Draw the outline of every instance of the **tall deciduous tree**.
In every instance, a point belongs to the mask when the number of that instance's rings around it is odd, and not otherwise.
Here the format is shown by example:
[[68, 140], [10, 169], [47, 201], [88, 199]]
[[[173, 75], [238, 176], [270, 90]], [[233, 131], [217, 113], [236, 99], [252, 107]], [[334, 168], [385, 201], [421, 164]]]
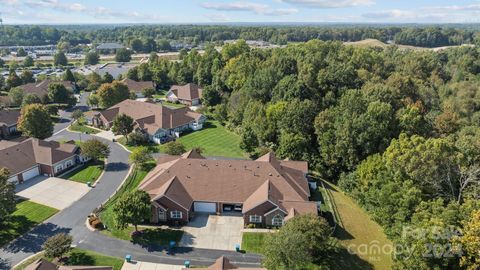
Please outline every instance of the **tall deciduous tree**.
[[129, 157], [130, 162], [136, 166], [137, 166], [142, 169], [146, 167], [145, 166], [149, 161], [153, 160], [152, 156], [148, 148], [144, 146], [140, 146], [140, 147], [135, 148], [132, 152]]
[[127, 135], [133, 131], [134, 125], [134, 119], [129, 116], [125, 114], [121, 114], [116, 116], [112, 124], [111, 131], [116, 135], [120, 134], [124, 136], [128, 144], [128, 137]]
[[48, 97], [52, 102], [57, 103], [61, 103], [66, 104], [73, 105], [76, 103], [76, 99], [71, 91], [66, 88], [63, 84], [53, 83], [49, 85], [48, 90]]
[[131, 58], [131, 51], [127, 50], [129, 49], [122, 48], [120, 49], [118, 49], [116, 53], [115, 60], [118, 62], [130, 62]]
[[13, 183], [8, 182], [9, 173], [8, 169], [4, 168], [0, 168], [0, 226], [15, 210], [15, 187]]
[[16, 87], [22, 85], [23, 81], [22, 80], [17, 74], [15, 70], [11, 69], [9, 72], [9, 76], [7, 77], [6, 84], [7, 82], [7, 87], [10, 88]]
[[13, 106], [19, 106], [22, 104], [23, 98], [25, 94], [23, 89], [21, 88], [15, 87], [17, 88], [13, 88], [10, 90], [8, 95], [11, 101]]
[[129, 224], [133, 224], [135, 228], [135, 231], [138, 231], [138, 224], [149, 218], [151, 213], [151, 208], [150, 197], [145, 191], [137, 190], [132, 192], [126, 193], [116, 201], [113, 207], [115, 222], [116, 227], [121, 228], [126, 228]]
[[96, 94], [99, 99], [100, 106], [106, 108], [114, 105], [120, 102], [129, 98], [130, 94], [128, 87], [124, 84], [115, 80], [112, 84], [103, 84], [98, 90]]
[[95, 65], [99, 63], [100, 58], [99, 54], [95, 51], [90, 51], [85, 55], [85, 59], [84, 61], [85, 65]]
[[43, 139], [50, 137], [53, 133], [53, 123], [47, 108], [45, 105], [37, 104], [31, 104], [22, 108], [20, 118], [18, 124], [18, 129], [23, 132], [23, 135], [36, 138]]
[[64, 256], [66, 254], [72, 249], [71, 245], [72, 245], [73, 240], [72, 236], [69, 235], [64, 233], [60, 233], [51, 237], [46, 240], [42, 247], [45, 253], [45, 256], [51, 258], [60, 258]]
[[75, 77], [74, 75], [70, 69], [66, 69], [65, 74], [64, 72], [63, 79], [64, 81], [68, 81], [74, 83], [75, 83], [76, 79], [75, 81]]
[[68, 64], [68, 60], [64, 52], [62, 51], [58, 51], [54, 56], [54, 65], [57, 66], [67, 66]]
[[32, 57], [31, 56], [27, 56], [27, 58], [26, 56], [23, 62], [23, 66], [26, 67], [32, 67], [34, 65], [34, 61]]
[[95, 139], [91, 139], [82, 143], [80, 147], [82, 155], [96, 160], [103, 159], [107, 158], [108, 157], [110, 153], [110, 149], [108, 145], [107, 144]]

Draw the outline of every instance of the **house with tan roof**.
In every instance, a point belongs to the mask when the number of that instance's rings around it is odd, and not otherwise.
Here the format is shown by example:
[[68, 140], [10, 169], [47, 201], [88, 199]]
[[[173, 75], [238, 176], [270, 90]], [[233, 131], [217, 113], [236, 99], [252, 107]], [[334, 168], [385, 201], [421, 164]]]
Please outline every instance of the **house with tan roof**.
[[226, 211], [243, 215], [244, 224], [255, 224], [263, 226], [280, 226], [289, 219], [300, 214], [318, 213], [317, 204], [309, 200], [310, 190], [306, 176], [308, 172], [308, 162], [296, 161], [278, 160], [273, 153], [269, 153], [255, 160], [209, 160], [192, 150], [179, 157], [165, 156], [160, 158], [156, 167], [148, 174], [138, 188], [148, 193], [151, 199], [151, 222], [156, 223], [170, 222], [187, 223], [197, 212], [221, 214]]
[[38, 259], [27, 266], [26, 265], [25, 270], [112, 270], [113, 268], [114, 267], [106, 266], [69, 266], [57, 265], [44, 259]]
[[198, 86], [198, 84], [190, 83], [182, 86], [178, 85], [173, 85], [167, 93], [166, 98], [171, 102], [179, 102], [186, 105], [191, 106], [199, 105], [201, 102], [201, 100], [203, 89]]
[[0, 168], [8, 168], [10, 175], [8, 181], [14, 183], [21, 183], [31, 179], [39, 175], [54, 176], [58, 175], [74, 167], [78, 164], [88, 161], [88, 158], [81, 155], [79, 147], [72, 141], [64, 143], [60, 143], [55, 141], [46, 141], [33, 138], [28, 138], [21, 141], [10, 141], [0, 140]]
[[67, 89], [73, 91], [71, 92], [75, 92], [76, 90], [75, 84], [69, 81], [55, 81], [48, 79], [45, 80], [40, 82], [30, 83], [19, 86], [24, 92], [26, 94], [32, 94], [37, 96], [42, 99], [46, 96], [48, 95], [48, 89], [51, 84], [62, 84]]
[[[198, 270], [268, 270], [265, 268], [250, 268], [238, 267], [232, 264], [226, 257], [223, 256], [218, 259], [217, 259], [215, 263], [208, 267], [204, 268], [195, 268]], [[181, 270], [187, 270], [191, 268], [189, 268], [184, 268]]]
[[203, 128], [203, 124], [206, 120], [206, 117], [187, 108], [171, 108], [157, 104], [132, 100], [125, 100], [103, 111], [94, 113], [90, 120], [94, 126], [98, 127], [111, 128], [113, 122], [116, 116], [120, 114], [126, 114], [134, 119], [135, 131], [147, 134], [151, 141], [159, 144], [168, 141], [172, 138], [179, 137], [182, 132], [190, 130], [196, 131]]
[[0, 110], [0, 139], [3, 139], [8, 138], [18, 133], [17, 128], [17, 124], [20, 117], [20, 111], [18, 111]]
[[136, 97], [140, 98], [144, 98], [143, 91], [146, 89], [155, 89], [155, 84], [151, 81], [137, 81], [127, 78], [120, 81], [126, 85], [131, 93], [135, 93]]

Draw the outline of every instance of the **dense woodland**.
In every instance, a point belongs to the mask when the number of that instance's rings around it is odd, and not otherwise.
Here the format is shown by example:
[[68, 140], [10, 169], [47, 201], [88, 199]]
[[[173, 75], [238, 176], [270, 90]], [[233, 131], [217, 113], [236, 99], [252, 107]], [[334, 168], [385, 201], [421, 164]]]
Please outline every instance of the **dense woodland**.
[[369, 25], [362, 26], [353, 25], [327, 25], [287, 26], [246, 26], [224, 25], [166, 25], [108, 26], [104, 25], [70, 26], [5, 26], [0, 33], [0, 46], [9, 45], [35, 45], [56, 44], [60, 42], [67, 42], [74, 46], [79, 44], [96, 43], [108, 41], [117, 41], [129, 46], [133, 39], [143, 39], [185, 41], [194, 44], [202, 42], [215, 42], [234, 39], [257, 40], [269, 41], [275, 44], [285, 44], [289, 42], [303, 42], [313, 39], [347, 41], [357, 41], [369, 38], [377, 39], [384, 42], [393, 41], [398, 44], [411, 45], [425, 47], [435, 47], [477, 42], [478, 27], [474, 25], [407, 26]]
[[[153, 80], [162, 87], [194, 81], [204, 87], [203, 103], [207, 106], [206, 112], [242, 136], [241, 147], [255, 157], [267, 149], [273, 149], [282, 158], [309, 161], [311, 169], [318, 171], [324, 178], [336, 183], [360, 203], [385, 230], [386, 234], [397, 244], [420, 251], [411, 256], [401, 253], [395, 259], [396, 269], [460, 269], [459, 255], [442, 256], [453, 252], [453, 238], [435, 238], [435, 232], [428, 230], [425, 237], [419, 238], [402, 235], [406, 226], [428, 229], [433, 226], [463, 228], [474, 210], [480, 208], [480, 52], [478, 48], [470, 47], [453, 48], [440, 52], [399, 50], [394, 47], [379, 49], [345, 46], [338, 42], [313, 41], [270, 50], [251, 49], [242, 41], [224, 46], [222, 53], [209, 46], [203, 56], [194, 50], [189, 55], [184, 54], [181, 62], [171, 62], [153, 57], [128, 73], [128, 77], [138, 80]], [[440, 256], [428, 249], [426, 243], [438, 243], [445, 247]], [[476, 254], [464, 254], [463, 266]]]

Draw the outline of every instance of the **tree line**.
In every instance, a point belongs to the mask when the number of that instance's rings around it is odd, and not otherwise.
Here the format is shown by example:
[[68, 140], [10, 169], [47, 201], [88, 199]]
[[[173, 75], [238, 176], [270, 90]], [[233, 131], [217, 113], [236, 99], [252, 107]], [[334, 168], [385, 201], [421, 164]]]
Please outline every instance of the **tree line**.
[[361, 26], [344, 24], [346, 25], [325, 25], [291, 26], [284, 25], [270, 26], [203, 25], [171, 25], [111, 26], [5, 26], [0, 37], [0, 46], [11, 45], [27, 46], [32, 45], [61, 44], [77, 45], [110, 41], [120, 42], [128, 46], [132, 45], [139, 46], [139, 40], [143, 41], [142, 50], [153, 51], [158, 48], [168, 49], [170, 45], [165, 43], [166, 40], [173, 40], [195, 44], [202, 42], [218, 42], [235, 39], [258, 40], [268, 41], [275, 44], [285, 44], [289, 42], [304, 42], [313, 39], [347, 41], [357, 41], [369, 38], [374, 38], [384, 42], [391, 41], [401, 44], [425, 47], [435, 47], [468, 43], [475, 43], [478, 39], [478, 29], [465, 25], [410, 26], [406, 25], [391, 26], [381, 25], [369, 25]]

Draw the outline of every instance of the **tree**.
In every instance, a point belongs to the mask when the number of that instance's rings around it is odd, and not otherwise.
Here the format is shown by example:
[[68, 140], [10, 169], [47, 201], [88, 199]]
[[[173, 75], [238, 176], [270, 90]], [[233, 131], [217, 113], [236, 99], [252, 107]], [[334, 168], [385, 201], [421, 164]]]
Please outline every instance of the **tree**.
[[0, 68], [3, 68], [5, 65], [5, 61], [4, 60], [0, 58]]
[[111, 130], [115, 135], [119, 135], [120, 134], [124, 136], [128, 144], [128, 137], [127, 135], [133, 131], [134, 126], [134, 122], [133, 118], [125, 114], [120, 114], [115, 117], [115, 118], [112, 124]]
[[0, 226], [15, 210], [16, 205], [15, 200], [15, 187], [13, 183], [8, 182], [9, 173], [8, 169], [4, 168], [0, 168]]
[[47, 108], [45, 105], [39, 104], [31, 104], [25, 106], [22, 108], [20, 118], [18, 124], [18, 128], [25, 136], [32, 137], [40, 139], [44, 139], [50, 137], [53, 133], [53, 123]]
[[136, 53], [143, 52], [144, 46], [142, 40], [141, 40], [137, 38], [135, 39], [133, 39], [130, 44], [132, 50], [136, 52]]
[[84, 61], [85, 65], [94, 65], [98, 64], [100, 60], [100, 56], [99, 55], [96, 51], [92, 50], [93, 51], [89, 51], [85, 56], [85, 60]]
[[68, 64], [68, 60], [66, 56], [63, 51], [58, 51], [54, 56], [54, 65], [57, 66], [67, 66]]
[[77, 121], [83, 117], [84, 115], [83, 111], [79, 109], [77, 109], [73, 111], [72, 114], [72, 120], [73, 118], [76, 122]]
[[71, 106], [76, 104], [76, 99], [73, 95], [73, 92], [72, 92], [66, 88], [63, 84], [55, 83], [53, 83], [49, 85], [48, 90], [48, 97], [52, 102], [57, 103], [67, 104]]
[[152, 98], [155, 93], [156, 93], [154, 89], [152, 88], [147, 88], [143, 90], [142, 93], [145, 97], [150, 98]]
[[328, 244], [329, 237], [331, 230], [327, 222], [322, 218], [315, 215], [301, 215], [291, 219], [276, 233], [269, 235], [265, 242], [266, 244], [264, 252], [265, 256], [264, 265], [269, 269], [275, 270], [278, 269], [302, 269], [307, 265], [314, 262], [318, 262], [322, 260], [322, 255], [329, 249]]
[[11, 88], [19, 86], [23, 83], [21, 79], [17, 74], [15, 71], [16, 70], [11, 69], [9, 72], [9, 75], [6, 81], [8, 89], [9, 88]]
[[106, 72], [103, 77], [102, 81], [104, 82], [102, 83], [112, 83], [114, 80], [113, 76], [110, 73]]
[[165, 39], [160, 39], [159, 41], [158, 39], [157, 46], [159, 51], [171, 51], [171, 45], [169, 41]]
[[115, 60], [117, 62], [130, 62], [131, 58], [131, 53], [128, 49], [122, 48], [120, 49], [118, 49], [116, 53]]
[[460, 260], [460, 266], [465, 267], [469, 270], [476, 270], [480, 268], [480, 210], [472, 211], [470, 218], [464, 222], [463, 235], [457, 238], [455, 242], [456, 245], [460, 245], [460, 247], [463, 252], [463, 254]]
[[24, 70], [21, 75], [20, 77], [24, 85], [25, 84], [35, 82], [35, 80], [32, 72], [28, 70]]
[[43, 102], [41, 100], [37, 95], [29, 93], [25, 95], [24, 94], [23, 99], [21, 105], [21, 107], [24, 107], [31, 104], [39, 104]]
[[75, 81], [75, 77], [74, 75], [69, 68], [67, 68], [63, 76], [63, 80], [65, 81], [69, 81], [70, 82], [75, 83], [76, 79]]
[[21, 105], [25, 94], [23, 89], [18, 87], [17, 87], [10, 89], [10, 90], [8, 94], [13, 106], [19, 106]]
[[27, 56], [27, 52], [25, 51], [23, 47], [22, 47], [18, 49], [17, 52], [17, 56], [19, 57], [23, 57]]
[[120, 102], [129, 98], [130, 94], [128, 87], [124, 84], [115, 80], [112, 84], [103, 84], [98, 90], [96, 94], [98, 97], [100, 106], [107, 108], [112, 106]]
[[169, 155], [180, 155], [186, 152], [186, 148], [185, 147], [181, 142], [176, 141], [172, 141], [165, 144], [165, 153]]
[[34, 61], [32, 57], [31, 56], [27, 56], [27, 58], [26, 56], [23, 62], [23, 66], [26, 67], [30, 67], [34, 66]]
[[129, 157], [130, 162], [141, 169], [144, 169], [146, 164], [153, 159], [148, 148], [144, 146], [140, 146], [140, 147], [135, 148], [132, 152]]
[[0, 76], [0, 91], [4, 90], [6, 87], [6, 82], [4, 77], [2, 76]]
[[69, 235], [64, 233], [59, 233], [47, 239], [43, 245], [42, 246], [45, 256], [49, 258], [60, 258], [64, 256], [66, 254], [72, 249], [71, 245], [72, 245], [73, 240], [72, 236]]
[[117, 200], [113, 206], [113, 208], [115, 223], [116, 227], [122, 229], [127, 228], [129, 224], [133, 224], [135, 228], [135, 231], [138, 231], [138, 224], [142, 223], [144, 220], [149, 218], [151, 213], [151, 207], [150, 196], [144, 191], [138, 190], [134, 190], [136, 191], [126, 193], [121, 196], [118, 201]]
[[107, 144], [95, 139], [91, 139], [82, 143], [80, 147], [82, 155], [93, 159], [96, 160], [104, 159], [108, 157], [110, 153], [110, 149], [108, 145]]
[[87, 102], [89, 106], [96, 107], [99, 105], [99, 99], [97, 95], [95, 94], [91, 94], [88, 98]]

